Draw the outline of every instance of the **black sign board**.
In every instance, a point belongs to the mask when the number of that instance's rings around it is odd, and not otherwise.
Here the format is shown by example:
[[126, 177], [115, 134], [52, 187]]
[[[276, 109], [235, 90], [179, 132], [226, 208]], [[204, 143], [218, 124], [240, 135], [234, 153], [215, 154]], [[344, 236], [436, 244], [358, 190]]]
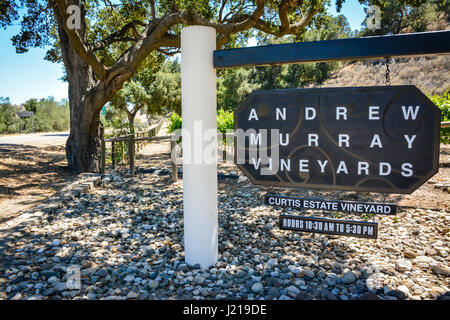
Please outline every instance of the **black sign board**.
[[398, 193], [411, 193], [438, 172], [440, 111], [429, 99], [414, 86], [388, 86], [386, 87], [359, 87], [269, 90], [255, 91], [245, 99], [235, 111], [235, 163], [254, 184], [276, 186]]
[[391, 215], [395, 215], [397, 211], [397, 206], [393, 204], [366, 202], [347, 201], [333, 200], [311, 199], [281, 196], [268, 194], [264, 196], [264, 203], [268, 205], [292, 208], [297, 209], [308, 209], [325, 210], [345, 212], [360, 213]]
[[373, 222], [342, 220], [311, 217], [280, 215], [279, 225], [282, 230], [292, 230], [306, 232], [327, 234], [334, 235], [376, 239], [378, 232], [378, 224]]

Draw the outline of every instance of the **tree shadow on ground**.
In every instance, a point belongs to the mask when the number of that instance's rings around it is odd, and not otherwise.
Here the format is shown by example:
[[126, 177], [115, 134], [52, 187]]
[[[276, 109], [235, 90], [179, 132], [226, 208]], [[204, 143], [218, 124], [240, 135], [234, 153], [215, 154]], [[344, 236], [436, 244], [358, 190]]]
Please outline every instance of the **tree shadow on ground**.
[[28, 145], [0, 145], [0, 202], [9, 201], [11, 207], [8, 212], [1, 212], [0, 217], [3, 221], [15, 216], [17, 212], [23, 208], [28, 207], [41, 200], [43, 196], [52, 194], [64, 186], [64, 184], [73, 179], [75, 175], [68, 170], [65, 154], [64, 145], [39, 147]]

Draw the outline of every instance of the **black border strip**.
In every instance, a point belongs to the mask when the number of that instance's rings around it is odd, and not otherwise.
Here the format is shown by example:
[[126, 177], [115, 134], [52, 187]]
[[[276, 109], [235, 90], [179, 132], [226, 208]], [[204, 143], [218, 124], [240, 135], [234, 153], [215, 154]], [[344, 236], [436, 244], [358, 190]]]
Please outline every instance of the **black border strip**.
[[376, 59], [388, 57], [409, 57], [428, 56], [450, 53], [450, 30], [443, 31], [425, 32], [355, 38], [292, 43], [219, 50], [215, 50], [213, 54], [214, 68], [222, 68], [281, 64], [315, 62], [324, 62], [340, 60], [353, 60]]

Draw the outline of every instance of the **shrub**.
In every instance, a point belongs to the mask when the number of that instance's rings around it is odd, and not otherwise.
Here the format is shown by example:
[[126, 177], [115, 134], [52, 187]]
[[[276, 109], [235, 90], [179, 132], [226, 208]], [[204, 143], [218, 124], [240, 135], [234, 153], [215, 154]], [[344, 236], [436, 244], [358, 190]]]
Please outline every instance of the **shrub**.
[[[220, 108], [217, 112], [217, 127], [218, 131], [222, 133], [226, 133], [226, 130], [230, 129], [234, 129], [234, 115], [233, 111], [227, 111]], [[171, 133], [178, 129], [182, 129], [182, 118], [176, 113], [171, 113], [173, 114], [169, 117], [170, 122], [167, 128], [170, 134]]]
[[16, 113], [17, 111], [11, 105], [8, 98], [4, 99], [5, 98], [0, 97], [0, 133], [12, 133], [18, 130], [18, 118], [16, 117]]
[[68, 102], [56, 102], [52, 97], [45, 99], [41, 99], [36, 105], [36, 111], [34, 117], [26, 120], [26, 132], [37, 132], [60, 131], [68, 130], [70, 122], [70, 114]]
[[180, 116], [175, 112], [171, 114], [170, 119], [169, 117], [170, 122], [167, 128], [169, 133], [173, 133], [175, 130], [183, 128], [182, 127], [182, 120]]
[[38, 101], [35, 99], [30, 99], [27, 103], [27, 108], [34, 111], [34, 116], [30, 118], [25, 118], [19, 119], [17, 116], [18, 109], [11, 106], [9, 99], [0, 97], [0, 133], [35, 132], [62, 131], [69, 129], [70, 121], [70, 114], [68, 102], [57, 102], [51, 97]]
[[[448, 90], [441, 95], [429, 95], [428, 98], [437, 106], [441, 109], [441, 122], [448, 121], [450, 121], [450, 93]], [[448, 128], [441, 128], [440, 130], [441, 142], [446, 144], [450, 144], [450, 127], [446, 127]]]
[[231, 111], [227, 111], [223, 109], [219, 109], [217, 113], [217, 128], [221, 133], [225, 134], [227, 130], [231, 129], [232, 131], [234, 128], [234, 113]]

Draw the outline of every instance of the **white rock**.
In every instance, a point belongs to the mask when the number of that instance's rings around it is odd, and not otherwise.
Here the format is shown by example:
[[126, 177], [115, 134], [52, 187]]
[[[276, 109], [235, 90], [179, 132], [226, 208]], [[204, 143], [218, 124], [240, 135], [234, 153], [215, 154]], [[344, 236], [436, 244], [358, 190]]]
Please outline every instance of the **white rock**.
[[402, 285], [398, 287], [397, 286], [397, 290], [401, 291], [402, 292], [407, 296], [411, 293], [410, 292], [408, 288], [406, 286]]
[[400, 259], [396, 261], [396, 270], [402, 272], [408, 271], [412, 270], [412, 263], [408, 260], [404, 259]]
[[419, 263], [423, 263], [427, 264], [431, 263], [435, 261], [433, 258], [425, 256], [418, 256], [415, 258], [415, 262]]

